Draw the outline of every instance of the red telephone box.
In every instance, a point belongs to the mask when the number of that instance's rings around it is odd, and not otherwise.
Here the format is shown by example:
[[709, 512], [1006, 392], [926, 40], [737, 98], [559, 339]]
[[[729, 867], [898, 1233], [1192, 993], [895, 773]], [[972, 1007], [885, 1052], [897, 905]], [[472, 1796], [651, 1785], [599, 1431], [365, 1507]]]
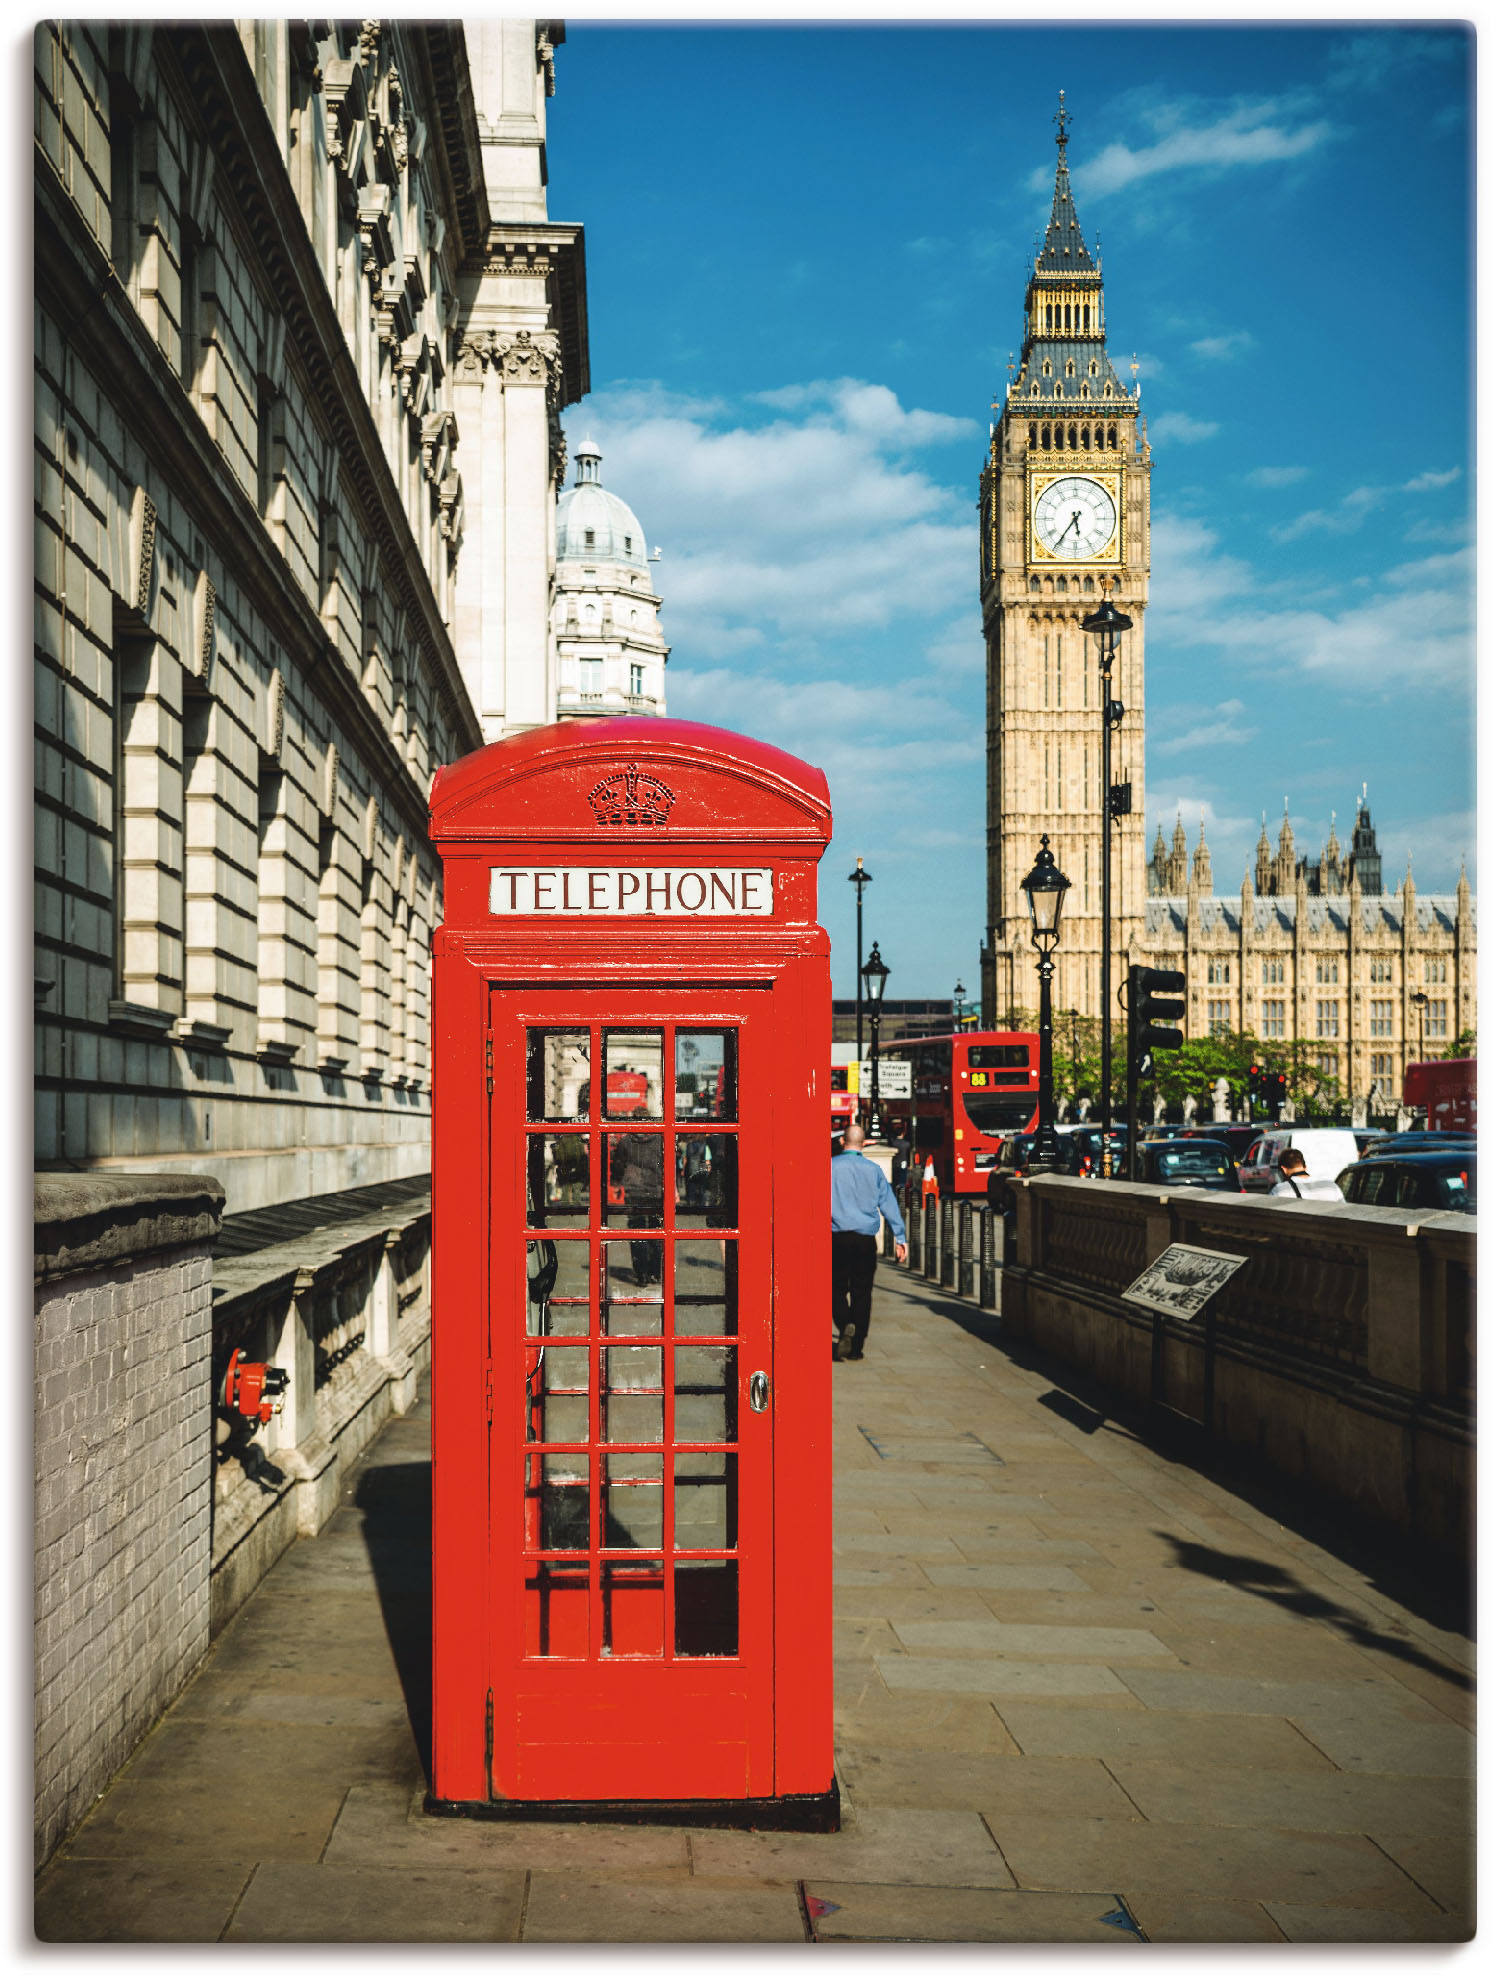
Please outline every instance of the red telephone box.
[[817, 866], [831, 829], [824, 775], [781, 751], [702, 724], [624, 718], [559, 724], [495, 743], [440, 771], [431, 796], [432, 834], [444, 861], [445, 914], [434, 956], [434, 1688], [432, 1809], [494, 1815], [663, 1817], [836, 1829], [832, 1741], [828, 1173], [821, 1132], [830, 1023], [829, 940], [816, 921]]

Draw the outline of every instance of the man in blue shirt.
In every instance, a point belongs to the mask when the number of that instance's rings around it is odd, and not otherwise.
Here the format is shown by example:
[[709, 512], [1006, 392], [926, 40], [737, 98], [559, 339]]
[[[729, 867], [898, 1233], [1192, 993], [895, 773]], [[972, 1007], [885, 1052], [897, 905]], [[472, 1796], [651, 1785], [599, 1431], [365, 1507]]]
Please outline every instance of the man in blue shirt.
[[858, 1124], [850, 1124], [844, 1132], [844, 1150], [831, 1161], [832, 1310], [836, 1336], [834, 1358], [861, 1360], [869, 1324], [881, 1217], [888, 1219], [894, 1234], [896, 1260], [906, 1262], [906, 1230], [896, 1199], [881, 1168], [862, 1154], [866, 1134]]

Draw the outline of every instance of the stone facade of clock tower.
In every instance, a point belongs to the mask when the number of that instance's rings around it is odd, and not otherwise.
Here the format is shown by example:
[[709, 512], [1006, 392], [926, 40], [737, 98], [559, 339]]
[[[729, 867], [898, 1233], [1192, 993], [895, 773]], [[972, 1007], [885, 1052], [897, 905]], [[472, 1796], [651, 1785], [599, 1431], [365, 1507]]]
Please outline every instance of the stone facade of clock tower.
[[1144, 854], [1144, 608], [1148, 592], [1150, 455], [1140, 415], [1138, 382], [1122, 383], [1107, 354], [1102, 267], [1085, 246], [1068, 182], [1066, 108], [1059, 110], [1055, 188], [1050, 223], [1027, 284], [1021, 357], [995, 424], [981, 481], [981, 597], [987, 653], [987, 931], [981, 958], [985, 1026], [1004, 1025], [1037, 1006], [1035, 956], [1021, 881], [1031, 868], [1044, 833], [1069, 881], [1053, 989], [1054, 1010], [1099, 1014], [1100, 882], [1104, 795], [1101, 783], [1102, 697], [1096, 641], [1080, 628], [1106, 591], [1134, 626], [1120, 638], [1111, 688], [1125, 714], [1113, 737], [1112, 781], [1131, 784], [1131, 813], [1112, 824], [1112, 983], [1116, 990], [1143, 936], [1146, 889]]

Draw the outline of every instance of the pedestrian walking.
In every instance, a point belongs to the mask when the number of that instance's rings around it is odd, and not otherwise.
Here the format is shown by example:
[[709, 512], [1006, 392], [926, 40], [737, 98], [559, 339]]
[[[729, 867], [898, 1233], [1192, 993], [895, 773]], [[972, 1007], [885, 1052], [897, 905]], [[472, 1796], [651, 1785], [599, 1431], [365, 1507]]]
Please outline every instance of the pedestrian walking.
[[850, 1124], [844, 1133], [845, 1149], [831, 1163], [832, 1314], [836, 1335], [833, 1349], [835, 1360], [863, 1358], [871, 1311], [872, 1292], [882, 1215], [891, 1224], [898, 1263], [907, 1260], [906, 1230], [896, 1199], [881, 1168], [862, 1154], [866, 1132], [857, 1124]]
[[1290, 1146], [1279, 1155], [1280, 1180], [1270, 1189], [1270, 1197], [1316, 1198], [1331, 1201], [1343, 1201], [1345, 1197], [1335, 1180], [1313, 1179], [1309, 1176], [1305, 1157], [1299, 1149]]

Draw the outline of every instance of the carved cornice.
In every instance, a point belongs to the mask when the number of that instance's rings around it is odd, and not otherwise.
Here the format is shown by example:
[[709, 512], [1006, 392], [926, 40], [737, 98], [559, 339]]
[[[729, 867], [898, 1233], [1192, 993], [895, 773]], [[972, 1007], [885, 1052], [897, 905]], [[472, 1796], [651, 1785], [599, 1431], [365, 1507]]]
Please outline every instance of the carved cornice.
[[548, 221], [488, 228], [480, 269], [485, 276], [544, 277], [552, 325], [558, 336], [563, 365], [561, 405], [576, 403], [590, 389], [583, 227], [568, 223]]

